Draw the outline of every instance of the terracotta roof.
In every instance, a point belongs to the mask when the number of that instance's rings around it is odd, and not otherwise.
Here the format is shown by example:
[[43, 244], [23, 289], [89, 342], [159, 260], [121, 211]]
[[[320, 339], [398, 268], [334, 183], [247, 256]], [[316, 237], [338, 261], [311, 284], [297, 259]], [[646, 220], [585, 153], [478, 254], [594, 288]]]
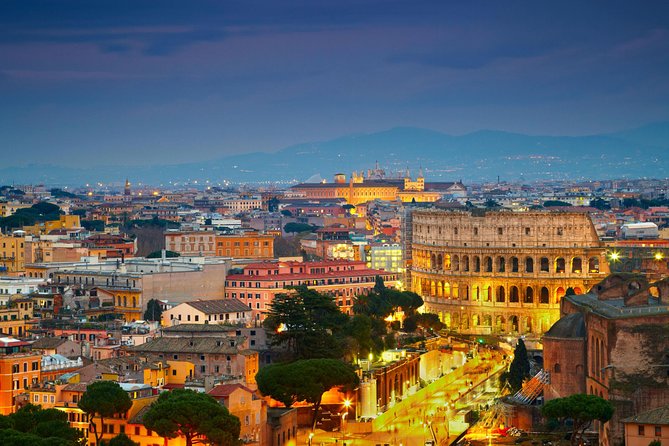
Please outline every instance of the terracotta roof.
[[[217, 323], [211, 324], [204, 324], [186, 323], [162, 328], [162, 331], [168, 333], [198, 332], [225, 333], [235, 331], [236, 327], [218, 324]], [[245, 310], [250, 310], [247, 305]]]
[[662, 407], [638, 414], [631, 417], [626, 418], [621, 421], [624, 423], [651, 424], [656, 425], [669, 425], [669, 405]]
[[250, 312], [251, 310], [247, 305], [236, 299], [220, 299], [216, 300], [202, 300], [187, 302], [185, 303], [205, 314], [233, 313], [236, 312]]
[[[208, 354], [238, 354], [238, 347], [245, 339], [244, 337], [224, 338], [200, 337], [189, 338], [187, 337], [161, 337], [149, 341], [140, 345], [129, 347], [127, 351], [142, 352], [167, 353], [188, 353], [197, 354], [201, 353]], [[231, 346], [229, 341], [234, 341], [235, 345]]]
[[249, 393], [253, 393], [253, 391], [246, 387], [241, 384], [235, 383], [237, 384], [224, 384], [218, 385], [211, 389], [208, 394], [215, 398], [228, 397], [231, 393], [237, 389], [241, 389]]
[[69, 340], [67, 338], [59, 337], [44, 337], [38, 339], [32, 343], [31, 348], [34, 349], [51, 349], [56, 348]]

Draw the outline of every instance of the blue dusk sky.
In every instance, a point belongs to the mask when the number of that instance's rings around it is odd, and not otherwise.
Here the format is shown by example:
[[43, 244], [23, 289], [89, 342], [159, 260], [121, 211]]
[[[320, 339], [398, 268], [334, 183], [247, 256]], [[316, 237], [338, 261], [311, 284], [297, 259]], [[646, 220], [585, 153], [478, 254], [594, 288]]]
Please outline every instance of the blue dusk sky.
[[480, 1], [320, 0], [160, 1], [156, 0], [66, 1], [3, 0], [0, 6], [0, 163], [3, 167], [33, 163], [84, 166], [106, 163], [132, 165], [200, 161], [237, 153], [276, 150], [295, 143], [324, 140], [353, 133], [377, 131], [397, 126], [419, 126], [457, 135], [486, 128], [533, 134], [576, 135], [615, 131], [669, 119], [669, 1]]

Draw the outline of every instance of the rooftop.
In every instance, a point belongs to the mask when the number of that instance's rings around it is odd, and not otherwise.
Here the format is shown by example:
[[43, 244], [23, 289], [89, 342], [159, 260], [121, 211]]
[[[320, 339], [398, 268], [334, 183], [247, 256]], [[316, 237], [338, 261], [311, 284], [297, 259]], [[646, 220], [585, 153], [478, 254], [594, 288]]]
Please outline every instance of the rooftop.
[[218, 299], [216, 300], [202, 300], [186, 302], [186, 304], [206, 314], [214, 314], [240, 312], [248, 312], [252, 310], [247, 305], [236, 299]]
[[662, 407], [645, 412], [623, 419], [622, 422], [625, 423], [650, 424], [655, 425], [669, 425], [669, 405]]

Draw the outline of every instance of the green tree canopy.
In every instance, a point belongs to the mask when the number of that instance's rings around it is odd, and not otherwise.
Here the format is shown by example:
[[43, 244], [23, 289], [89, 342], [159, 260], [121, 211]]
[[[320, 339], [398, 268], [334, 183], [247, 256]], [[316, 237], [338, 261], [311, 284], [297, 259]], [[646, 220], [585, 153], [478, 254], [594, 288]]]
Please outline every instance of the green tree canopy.
[[126, 412], [131, 408], [132, 403], [128, 393], [121, 388], [118, 383], [111, 381], [97, 381], [88, 385], [78, 404], [79, 408], [89, 415], [91, 430], [94, 434], [96, 438], [96, 444], [100, 444], [102, 432], [98, 431], [97, 426], [94, 421], [94, 417], [98, 416], [100, 419], [100, 426], [104, 425], [104, 418], [112, 417], [117, 414], [121, 414]]
[[111, 439], [107, 442], [103, 442], [103, 446], [139, 446], [139, 443], [133, 441], [124, 433], [120, 433]]
[[547, 401], [541, 409], [543, 416], [563, 421], [571, 419], [573, 423], [571, 442], [572, 445], [577, 444], [585, 431], [593, 421], [607, 422], [612, 418], [614, 410], [613, 405], [608, 401], [595, 395], [575, 394], [568, 397], [554, 399]]
[[162, 312], [163, 312], [160, 302], [156, 299], [150, 299], [147, 304], [147, 308], [143, 316], [145, 321], [161, 321]]
[[33, 225], [38, 222], [58, 220], [62, 213], [57, 205], [46, 202], [40, 202], [28, 208], [19, 209], [13, 214], [6, 217], [0, 218], [0, 228], [7, 229], [19, 228], [28, 225]]
[[304, 223], [288, 222], [284, 227], [284, 232], [289, 233], [295, 233], [310, 232], [314, 231], [320, 227]]
[[57, 409], [43, 409], [37, 405], [28, 404], [9, 416], [0, 416], [0, 437], [2, 445], [24, 445], [28, 444], [34, 446], [77, 446], [85, 444], [85, 440], [77, 429], [70, 427], [66, 413]]
[[146, 413], [142, 419], [145, 427], [154, 431], [163, 437], [172, 438], [183, 436], [186, 440], [186, 445], [191, 446], [195, 437], [204, 436], [208, 442], [220, 446], [234, 446], [239, 444], [239, 437], [241, 426], [239, 419], [228, 412], [227, 408], [208, 395], [184, 389], [176, 389], [169, 392], [163, 392]]
[[573, 206], [569, 203], [564, 201], [556, 200], [548, 200], [543, 203], [544, 208], [545, 207], [570, 207]]
[[[162, 258], [162, 250], [158, 250], [150, 253], [145, 257], [147, 258]], [[168, 250], [167, 249], [165, 254], [166, 258], [175, 258], [180, 257], [180, 253], [174, 251]]]
[[512, 392], [517, 392], [521, 388], [524, 381], [530, 377], [530, 364], [526, 348], [523, 340], [519, 339], [516, 347], [514, 351], [514, 358], [510, 365], [508, 372], [503, 373], [501, 377], [502, 381], [508, 384]]
[[295, 402], [306, 401], [314, 405], [314, 409], [312, 421], [312, 429], [315, 427], [323, 393], [334, 387], [341, 387], [345, 390], [353, 390], [359, 385], [358, 377], [350, 365], [335, 359], [311, 359], [297, 361], [290, 363], [278, 363], [265, 366], [257, 373], [256, 378], [260, 392], [264, 395], [269, 396], [283, 403], [287, 407], [291, 407]]
[[274, 297], [264, 324], [268, 331], [269, 340], [271, 345], [285, 348], [292, 359], [331, 358], [340, 358], [344, 356], [343, 343], [343, 336], [338, 336], [346, 326], [348, 316], [340, 311], [331, 296], [320, 293], [303, 285], [291, 288], [292, 292], [279, 294]]

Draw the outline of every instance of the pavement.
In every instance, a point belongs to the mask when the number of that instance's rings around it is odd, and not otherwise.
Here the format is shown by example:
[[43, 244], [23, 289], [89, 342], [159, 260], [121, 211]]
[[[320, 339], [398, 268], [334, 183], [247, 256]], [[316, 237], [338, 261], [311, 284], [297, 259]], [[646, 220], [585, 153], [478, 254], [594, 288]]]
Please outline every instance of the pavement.
[[[409, 409], [400, 413], [375, 432], [362, 434], [353, 434], [347, 431], [350, 421], [345, 422], [340, 432], [327, 432], [320, 430], [314, 431], [310, 446], [324, 446], [328, 445], [347, 446], [424, 446], [428, 440], [436, 441], [435, 446], [451, 445], [466, 428], [465, 424], [454, 422], [458, 416], [457, 411], [471, 408], [476, 409], [490, 403], [495, 393], [486, 392], [486, 382], [490, 376], [497, 374], [505, 365], [501, 356], [494, 353], [487, 353], [488, 357], [479, 366], [464, 365], [465, 371], [461, 378], [444, 385], [441, 389], [429, 396], [415, 394], [407, 397], [411, 403]], [[296, 442], [297, 446], [309, 444], [310, 429], [299, 430]], [[439, 379], [445, 382], [450, 380], [443, 378]]]

